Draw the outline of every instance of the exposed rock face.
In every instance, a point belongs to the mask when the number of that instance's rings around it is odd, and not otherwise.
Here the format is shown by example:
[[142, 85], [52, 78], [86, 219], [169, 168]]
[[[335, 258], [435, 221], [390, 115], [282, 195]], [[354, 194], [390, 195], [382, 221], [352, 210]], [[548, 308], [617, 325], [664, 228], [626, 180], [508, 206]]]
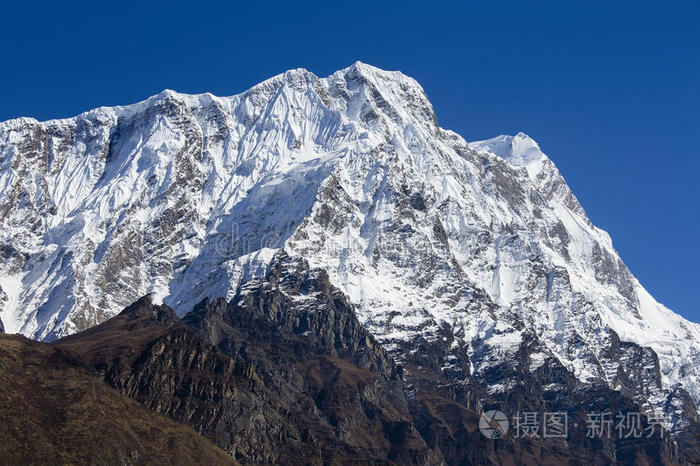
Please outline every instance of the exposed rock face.
[[189, 464], [236, 465], [236, 461], [190, 428], [150, 411], [138, 403], [123, 396], [100, 380], [91, 376], [79, 362], [46, 345], [32, 341], [18, 335], [2, 335], [0, 339], [0, 409], [3, 421], [0, 425], [0, 464], [113, 464], [130, 465]]
[[[147, 293], [183, 315], [204, 299], [221, 297], [235, 304], [240, 292], [264, 276], [277, 252], [307, 260], [312, 269], [324, 269], [331, 284], [353, 305], [359, 321], [399, 364], [427, 367], [459, 393], [475, 382], [491, 397], [502, 398], [525, 377], [566, 372], [586, 387], [619, 390], [645, 410], [664, 409], [674, 436], [693, 429], [700, 392], [700, 328], [655, 302], [620, 260], [608, 235], [594, 226], [550, 159], [524, 133], [471, 143], [439, 126], [431, 105], [418, 83], [406, 76], [357, 63], [322, 80], [304, 69], [286, 72], [233, 97], [193, 96], [167, 91], [133, 106], [97, 109], [74, 118], [41, 123], [27, 118], [0, 123], [0, 312], [6, 330], [49, 341], [96, 325]], [[568, 389], [569, 378], [561, 376], [543, 389], [550, 395]]]
[[430, 450], [414, 428], [396, 364], [359, 322], [341, 292], [331, 286], [323, 271], [309, 271], [304, 265], [281, 259], [262, 281], [240, 292], [229, 305], [222, 299], [203, 302], [181, 322], [168, 307], [153, 305], [148, 297], [141, 299], [117, 317], [87, 331], [58, 341], [54, 347], [85, 359], [102, 378], [128, 396], [153, 409], [188, 424], [241, 461], [283, 464], [323, 464], [331, 459], [336, 465], [357, 458], [370, 462], [394, 461], [400, 464], [441, 464], [440, 455]]
[[[610, 390], [606, 385], [581, 383], [575, 375], [554, 358], [539, 361], [542, 350], [541, 344], [534, 335], [526, 334], [518, 351], [508, 360], [495, 365], [478, 377], [465, 379], [459, 372], [440, 370], [451, 353], [446, 350], [452, 337], [447, 329], [442, 333], [447, 340], [438, 345], [422, 342], [419, 352], [404, 359], [403, 367], [407, 390], [415, 395], [411, 407], [416, 427], [430, 446], [448, 455], [450, 464], [478, 464], [489, 460], [481, 455], [489, 449], [464, 448], [465, 444], [481, 445], [485, 439], [468, 427], [469, 411], [465, 406], [475, 409], [478, 402], [486, 409], [499, 409], [506, 413], [512, 422], [520, 412], [538, 412], [540, 423], [544, 412], [562, 412], [568, 415], [568, 433], [566, 443], [550, 438], [543, 447], [531, 439], [521, 438], [502, 448], [517, 452], [518, 458], [530, 458], [531, 464], [669, 464], [682, 463], [695, 457], [692, 448], [697, 448], [697, 443], [689, 442], [690, 448], [680, 453], [676, 444], [668, 433], [633, 440], [613, 438], [588, 438], [587, 414], [607, 411], [613, 413], [634, 413], [645, 412], [635, 393], [628, 390]], [[497, 382], [505, 385], [496, 393], [488, 389]], [[644, 430], [651, 425], [645, 419], [640, 422]], [[497, 450], [496, 458], [503, 458], [503, 450]], [[484, 349], [483, 357], [489, 357], [489, 349]]]
[[[486, 439], [478, 430], [479, 414], [475, 400], [483, 400], [510, 413], [519, 410], [562, 410], [579, 419], [590, 409], [635, 411], [640, 409], [631, 397], [603, 386], [590, 390], [556, 360], [531, 373], [529, 358], [540, 350], [533, 338], [512, 362], [498, 370], [523, 380], [505, 396], [490, 396], [487, 384], [476, 380], [465, 386], [454, 381], [465, 378], [440, 371], [445, 349], [427, 344], [400, 368], [359, 322], [352, 307], [321, 269], [309, 269], [306, 263], [282, 254], [274, 259], [267, 274], [241, 288], [229, 303], [222, 299], [203, 301], [180, 321], [167, 306], [154, 305], [149, 297], [143, 298], [116, 317], [92, 329], [57, 341], [53, 347], [86, 363], [102, 378], [126, 395], [197, 430], [240, 461], [288, 464], [377, 464], [389, 461], [401, 464], [504, 464], [517, 459], [521, 464], [606, 464], [673, 463], [678, 457], [669, 435], [623, 443], [586, 439], [585, 422], [571, 432], [569, 442], [508, 437], [498, 441]], [[554, 384], [558, 387], [556, 393], [543, 389]]]

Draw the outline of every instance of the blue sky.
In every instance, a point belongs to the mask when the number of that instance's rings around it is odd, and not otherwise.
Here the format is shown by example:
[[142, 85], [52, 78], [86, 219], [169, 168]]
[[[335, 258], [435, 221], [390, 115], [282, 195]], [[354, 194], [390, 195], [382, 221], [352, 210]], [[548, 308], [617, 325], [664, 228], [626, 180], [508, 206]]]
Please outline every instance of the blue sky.
[[398, 69], [419, 80], [433, 103], [441, 126], [454, 130], [471, 140], [524, 131], [534, 138], [557, 164], [595, 224], [608, 231], [625, 262], [648, 290], [660, 301], [694, 321], [700, 321], [700, 306], [696, 297], [700, 256], [700, 182], [700, 1], [647, 2], [462, 2], [458, 4], [435, 2], [316, 2], [214, 3], [202, 0], [190, 4], [174, 1], [159, 4], [138, 2], [6, 2], [0, 20], [0, 121], [22, 115], [44, 119], [71, 116], [94, 107], [135, 102], [166, 88], [193, 93], [208, 91], [218, 95], [232, 95], [289, 68], [304, 67], [323, 77], [358, 60], [387, 69]]

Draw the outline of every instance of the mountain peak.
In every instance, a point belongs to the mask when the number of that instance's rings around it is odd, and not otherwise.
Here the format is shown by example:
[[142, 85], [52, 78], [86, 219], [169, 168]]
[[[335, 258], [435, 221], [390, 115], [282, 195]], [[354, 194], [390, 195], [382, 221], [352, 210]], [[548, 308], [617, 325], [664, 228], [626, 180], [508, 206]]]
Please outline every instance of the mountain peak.
[[539, 161], [546, 157], [540, 148], [536, 141], [523, 132], [519, 132], [515, 135], [500, 135], [490, 139], [470, 142], [469, 146], [476, 150], [490, 152], [505, 160], [510, 164], [516, 167], [523, 167]]
[[356, 71], [362, 73], [375, 73], [379, 72], [384, 73], [398, 73], [395, 71], [388, 71], [368, 64], [361, 61], [357, 60], [348, 67], [341, 71]]

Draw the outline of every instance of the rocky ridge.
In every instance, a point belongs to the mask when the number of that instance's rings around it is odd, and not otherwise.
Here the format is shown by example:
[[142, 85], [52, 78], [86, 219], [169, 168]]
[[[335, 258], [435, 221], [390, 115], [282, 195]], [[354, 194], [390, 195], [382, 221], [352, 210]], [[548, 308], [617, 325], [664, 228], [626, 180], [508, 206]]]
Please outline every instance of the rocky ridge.
[[[495, 441], [483, 437], [478, 428], [479, 410], [468, 398], [481, 399], [511, 414], [517, 409], [562, 409], [578, 420], [590, 408], [631, 411], [640, 409], [630, 397], [600, 385], [595, 391], [583, 386], [562, 365], [547, 372], [528, 375], [518, 361], [511, 370], [526, 378], [507, 398], [489, 396], [486, 384], [472, 383], [469, 393], [459, 392], [448, 376], [432, 373], [425, 365], [431, 354], [400, 367], [360, 323], [343, 294], [331, 284], [324, 270], [310, 269], [306, 263], [283, 255], [275, 257], [267, 273], [239, 290], [233, 300], [205, 300], [180, 320], [169, 307], [153, 304], [150, 297], [142, 298], [111, 320], [83, 332], [58, 340], [52, 346], [62, 353], [84, 362], [99, 378], [148, 407], [190, 426], [243, 463], [307, 464], [507, 464], [513, 461], [523, 464], [677, 464], [680, 458], [670, 435], [640, 439], [633, 442], [587, 439], [584, 430], [573, 428], [568, 440], [506, 437]], [[566, 382], [567, 388], [554, 398], [542, 389], [553, 381]]]

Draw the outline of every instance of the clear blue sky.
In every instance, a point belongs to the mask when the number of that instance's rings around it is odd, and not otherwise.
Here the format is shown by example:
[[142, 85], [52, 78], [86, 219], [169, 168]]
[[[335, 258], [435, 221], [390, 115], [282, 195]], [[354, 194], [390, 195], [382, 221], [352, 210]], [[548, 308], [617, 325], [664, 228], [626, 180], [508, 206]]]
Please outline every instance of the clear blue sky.
[[398, 69], [420, 81], [434, 105], [441, 125], [474, 140], [523, 131], [534, 137], [559, 167], [595, 223], [608, 231], [627, 265], [657, 299], [694, 321], [700, 321], [700, 306], [697, 299], [700, 258], [700, 160], [700, 4], [697, 0], [662, 2], [535, 2], [462, 2], [458, 5], [436, 2], [254, 2], [217, 4], [199, 0], [188, 5], [175, 1], [145, 6], [138, 2], [4, 2], [0, 22], [0, 121], [22, 115], [45, 119], [70, 116], [100, 105], [125, 104], [141, 100], [166, 88], [192, 93], [208, 91], [218, 95], [232, 95], [289, 68], [304, 67], [323, 77], [358, 60], [387, 69]]

